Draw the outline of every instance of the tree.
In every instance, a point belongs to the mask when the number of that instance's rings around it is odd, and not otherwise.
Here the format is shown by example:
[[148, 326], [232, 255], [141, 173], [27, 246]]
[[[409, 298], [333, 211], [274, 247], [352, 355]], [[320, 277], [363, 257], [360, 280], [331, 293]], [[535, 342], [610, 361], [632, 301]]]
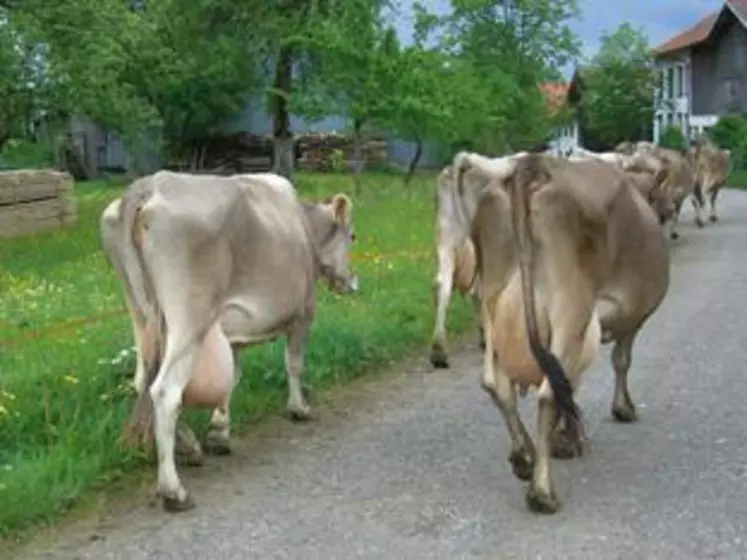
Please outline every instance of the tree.
[[39, 54], [39, 48], [24, 37], [10, 19], [4, 9], [0, 8], [0, 150], [12, 137], [25, 135], [29, 130], [29, 125], [39, 107], [42, 85], [37, 58]]
[[247, 29], [265, 14], [263, 1], [255, 0], [234, 3], [229, 0], [154, 0], [139, 3], [116, 0], [58, 0], [51, 4], [42, 0], [26, 0], [14, 6], [12, 13], [26, 34], [45, 47], [44, 65], [46, 82], [54, 87], [54, 105], [65, 113], [82, 115], [122, 136], [130, 154], [138, 155], [142, 144], [147, 143], [153, 148], [164, 148], [163, 156], [188, 159], [190, 168], [199, 167], [200, 140], [241, 107], [254, 83], [259, 42]]
[[452, 0], [453, 12], [444, 23], [447, 32], [442, 42], [445, 48], [464, 63], [470, 65], [474, 74], [481, 77], [482, 91], [489, 101], [489, 107], [482, 115], [484, 123], [477, 132], [477, 141], [484, 151], [495, 152], [515, 151], [532, 145], [547, 138], [551, 123], [549, 115], [544, 110], [544, 100], [538, 86], [542, 82], [560, 77], [557, 69], [578, 55], [580, 43], [568, 26], [568, 21], [579, 14], [576, 0], [517, 0], [510, 2], [499, 0]]
[[392, 86], [399, 78], [397, 64], [400, 48], [395, 30], [383, 22], [382, 11], [387, 3], [377, 0], [348, 0], [348, 2], [332, 7], [327, 16], [313, 26], [302, 46], [305, 57], [301, 59], [300, 83], [303, 93], [293, 96], [291, 105], [294, 112], [308, 118], [315, 119], [331, 114], [347, 115], [352, 121], [353, 159], [356, 163], [354, 177], [356, 189], [360, 189], [360, 174], [363, 169], [363, 139], [365, 127], [375, 127], [385, 119], [393, 95]]
[[592, 59], [584, 74], [585, 94], [581, 101], [589, 133], [605, 145], [612, 146], [624, 140], [637, 140], [645, 137], [653, 118], [656, 81], [652, 54], [644, 33], [625, 22], [611, 34], [602, 34], [600, 50]]

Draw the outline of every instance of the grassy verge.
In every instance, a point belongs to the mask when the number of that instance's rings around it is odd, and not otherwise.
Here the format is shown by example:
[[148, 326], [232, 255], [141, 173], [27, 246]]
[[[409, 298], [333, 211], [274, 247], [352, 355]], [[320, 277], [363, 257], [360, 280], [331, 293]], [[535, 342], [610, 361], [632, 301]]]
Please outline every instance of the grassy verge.
[[[0, 534], [8, 537], [41, 522], [52, 521], [75, 506], [91, 491], [99, 490], [144, 466], [142, 454], [121, 450], [115, 442], [132, 403], [131, 377], [134, 367], [131, 354], [126, 352], [132, 345], [130, 326], [122, 308], [121, 290], [100, 251], [98, 218], [105, 205], [120, 192], [122, 185], [95, 183], [78, 185], [79, 219], [76, 228], [18, 240], [0, 241], [0, 519]], [[433, 176], [418, 176], [407, 190], [402, 188], [400, 179], [388, 174], [366, 175], [362, 194], [354, 198], [354, 218], [359, 241], [355, 249], [354, 264], [360, 278], [362, 293], [352, 297], [335, 296], [320, 285], [318, 312], [307, 349], [304, 381], [312, 395], [326, 386], [359, 376], [399, 359], [427, 344], [433, 320], [431, 283], [434, 271], [433, 232]], [[286, 394], [281, 340], [273, 344], [247, 350], [242, 357], [243, 375], [231, 405], [234, 423], [249, 423], [282, 408]], [[348, 177], [310, 174], [298, 177], [297, 185], [304, 198], [352, 189]], [[471, 308], [458, 297], [454, 300], [448, 326], [453, 333], [471, 325]], [[207, 413], [189, 413], [189, 420], [197, 429], [204, 427]]]
[[730, 174], [726, 184], [731, 188], [734, 188], [742, 190], [747, 190], [747, 170], [733, 170]]

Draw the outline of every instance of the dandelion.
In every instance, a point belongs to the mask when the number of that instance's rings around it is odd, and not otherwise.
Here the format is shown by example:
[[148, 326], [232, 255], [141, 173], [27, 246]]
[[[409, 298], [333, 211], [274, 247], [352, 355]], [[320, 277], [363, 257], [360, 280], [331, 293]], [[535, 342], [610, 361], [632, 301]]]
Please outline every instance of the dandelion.
[[73, 385], [77, 385], [79, 381], [76, 376], [70, 375], [69, 374], [62, 377], [63, 380]]

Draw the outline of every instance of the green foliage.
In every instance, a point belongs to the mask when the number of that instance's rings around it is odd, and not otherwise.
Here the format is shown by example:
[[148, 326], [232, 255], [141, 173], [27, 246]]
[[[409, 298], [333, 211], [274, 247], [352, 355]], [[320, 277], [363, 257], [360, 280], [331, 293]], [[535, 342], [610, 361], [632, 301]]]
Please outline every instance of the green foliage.
[[544, 99], [537, 86], [543, 81], [559, 79], [558, 68], [579, 55], [581, 45], [569, 28], [568, 22], [579, 14], [576, 0], [553, 1], [549, 0], [520, 0], [510, 4], [497, 0], [454, 0], [454, 12], [443, 23], [442, 45], [445, 51], [453, 54], [462, 65], [461, 79], [471, 74], [473, 78], [462, 82], [470, 93], [466, 97], [467, 110], [459, 113], [459, 121], [464, 130], [461, 143], [467, 140], [487, 153], [494, 153], [522, 149], [545, 139], [552, 128], [552, 117], [544, 110]]
[[720, 117], [717, 123], [709, 129], [708, 135], [717, 145], [723, 149], [738, 149], [744, 142], [747, 137], [747, 117], [740, 115], [725, 115]]
[[0, 169], [12, 169], [54, 167], [57, 161], [53, 142], [35, 142], [28, 140], [15, 138], [8, 141], [0, 151]]
[[[15, 531], [36, 521], [55, 518], [85, 497], [89, 489], [107, 489], [126, 472], [152, 467], [140, 453], [122, 451], [116, 441], [133, 403], [132, 377], [134, 369], [131, 328], [126, 314], [109, 312], [123, 308], [123, 293], [100, 248], [98, 217], [109, 201], [121, 192], [121, 185], [77, 185], [79, 219], [74, 229], [0, 242], [0, 287], [0, 345], [0, 374], [0, 534]], [[324, 387], [377, 370], [427, 344], [433, 321], [431, 281], [435, 259], [432, 241], [433, 175], [417, 177], [404, 193], [390, 175], [363, 175], [370, 188], [354, 200], [357, 238], [352, 264], [361, 280], [362, 291], [354, 296], [336, 296], [320, 283], [317, 291], [318, 307], [306, 351], [303, 384], [310, 390], [313, 406]], [[273, 413], [283, 413], [286, 385], [283, 362], [283, 339], [247, 350], [240, 356], [244, 373], [232, 399], [231, 414], [234, 429]], [[299, 174], [296, 182], [303, 197], [315, 198], [337, 192], [346, 180], [335, 174]], [[449, 329], [456, 332], [474, 325], [470, 304], [456, 297], [449, 315]], [[191, 411], [187, 417], [198, 433], [210, 414]], [[63, 323], [87, 317], [99, 317], [93, 322]]]
[[660, 136], [659, 145], [663, 147], [684, 152], [688, 149], [688, 142], [685, 136], [682, 132], [679, 127], [673, 126], [668, 126]]
[[603, 144], [610, 147], [624, 140], [640, 139], [646, 136], [653, 118], [653, 103], [656, 81], [652, 57], [646, 36], [626, 22], [612, 33], [604, 33], [601, 38], [600, 50], [583, 70], [584, 94], [581, 101], [589, 133]]
[[27, 41], [19, 31], [14, 21], [9, 19], [4, 9], [0, 9], [0, 150], [11, 137], [24, 135], [37, 109], [36, 98], [40, 92], [41, 82], [38, 65], [35, 60], [39, 50], [36, 45]]
[[715, 125], [708, 130], [707, 134], [720, 148], [731, 150], [731, 155], [732, 167], [737, 170], [744, 170], [747, 166], [747, 117], [740, 115], [723, 115]]

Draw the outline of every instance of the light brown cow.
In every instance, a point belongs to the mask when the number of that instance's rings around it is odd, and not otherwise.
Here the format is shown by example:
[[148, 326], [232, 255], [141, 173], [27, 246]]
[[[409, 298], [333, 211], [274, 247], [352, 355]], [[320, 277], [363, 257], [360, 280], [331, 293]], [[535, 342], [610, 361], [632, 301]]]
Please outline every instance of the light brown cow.
[[325, 277], [335, 292], [357, 291], [357, 278], [349, 272], [348, 259], [352, 240], [351, 201], [342, 193], [322, 203], [300, 203], [291, 184], [281, 177], [242, 175], [230, 176], [194, 175], [161, 171], [133, 182], [120, 199], [113, 202], [100, 217], [103, 249], [123, 286], [139, 353], [135, 384], [139, 393], [127, 435], [147, 441], [154, 429], [158, 460], [158, 490], [167, 511], [182, 511], [195, 505], [177, 475], [174, 453], [179, 410], [183, 406], [199, 406], [214, 409], [209, 434], [227, 446], [229, 401], [236, 379], [235, 352], [244, 347], [286, 337], [285, 365], [288, 382], [288, 408], [295, 417], [308, 417], [310, 410], [302, 393], [300, 380], [307, 334], [314, 317], [316, 278]]
[[690, 153], [693, 166], [695, 170], [695, 179], [700, 200], [699, 201], [701, 208], [705, 207], [705, 199], [709, 199], [710, 213], [709, 218], [712, 223], [718, 220], [716, 209], [716, 200], [721, 189], [725, 184], [730, 170], [731, 154], [729, 150], [721, 150], [709, 141], [698, 142], [692, 149]]
[[694, 169], [688, 157], [678, 151], [658, 146], [654, 146], [649, 153], [660, 160], [664, 165], [666, 172], [666, 177], [661, 188], [666, 192], [674, 207], [672, 218], [665, 224], [670, 238], [675, 240], [679, 238], [677, 227], [682, 206], [686, 199], [690, 196], [695, 210], [695, 222], [698, 227], [703, 227], [704, 223], [701, 217], [702, 206], [699, 202], [696, 186]]
[[632, 141], [624, 141], [615, 146], [614, 151], [620, 153], [628, 155], [633, 155], [637, 153], [645, 154], [649, 154], [656, 148], [656, 144], [646, 141], [630, 142]]
[[[482, 384], [503, 414], [512, 442], [509, 460], [518, 479], [531, 481], [525, 498], [531, 511], [554, 513], [560, 506], [550, 472], [550, 457], [571, 457], [583, 452], [579, 410], [572, 396], [603, 342], [614, 342], [612, 357], [616, 380], [612, 408], [614, 418], [625, 423], [636, 420], [636, 412], [628, 390], [627, 376], [631, 362], [633, 344], [642, 326], [662, 303], [669, 286], [669, 257], [667, 240], [652, 209], [621, 172], [603, 161], [571, 162], [548, 156], [532, 155], [521, 158], [502, 171], [489, 168], [477, 154], [459, 153], [454, 160], [458, 183], [470, 221], [482, 290], [482, 317], [486, 343]], [[538, 425], [536, 449], [518, 414], [516, 389], [538, 386]]]
[[[455, 188], [454, 176], [451, 167], [447, 166], [441, 172], [437, 180], [436, 195], [436, 236], [437, 272], [433, 283], [435, 315], [435, 322], [431, 340], [430, 361], [433, 366], [439, 368], [449, 368], [449, 363], [446, 348], [446, 315], [454, 286], [462, 295], [471, 297], [477, 318], [479, 318], [480, 288], [475, 273], [474, 250]], [[491, 159], [495, 164], [528, 154], [526, 151], [510, 155]], [[484, 337], [480, 323], [480, 347], [484, 348]]]
[[630, 182], [649, 203], [656, 213], [661, 224], [665, 224], [673, 218], [674, 212], [674, 205], [670, 193], [665, 187], [665, 183], [668, 171], [662, 161], [650, 154], [637, 153], [632, 155], [629, 161], [623, 166], [623, 170]]

